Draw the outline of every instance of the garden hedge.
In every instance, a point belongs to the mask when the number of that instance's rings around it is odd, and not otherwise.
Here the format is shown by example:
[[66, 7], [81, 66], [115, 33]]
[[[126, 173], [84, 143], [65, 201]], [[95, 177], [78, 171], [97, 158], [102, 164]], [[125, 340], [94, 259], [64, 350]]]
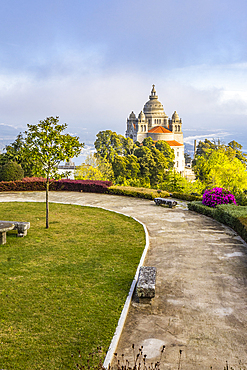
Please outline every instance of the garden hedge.
[[198, 201], [202, 200], [202, 196], [199, 195], [187, 194], [176, 192], [174, 192], [170, 195], [174, 198], [188, 201]]
[[234, 230], [247, 242], [247, 206], [240, 206], [233, 204], [224, 204], [218, 205], [214, 208], [203, 205], [202, 202], [195, 201], [188, 204], [188, 209], [197, 212], [213, 218], [218, 221], [230, 227]]
[[[74, 180], [64, 179], [62, 180], [51, 180], [50, 185], [50, 190], [57, 191], [75, 191], [84, 192], [105, 193], [109, 187], [113, 184], [109, 181], [104, 181], [82, 180]], [[0, 182], [0, 192], [9, 191], [44, 191], [46, 188], [46, 179], [40, 178], [27, 178], [19, 181]]]
[[125, 196], [134, 197], [152, 200], [157, 197], [168, 197], [171, 195], [167, 192], [165, 191], [161, 191], [153, 190], [151, 193], [148, 188], [145, 192], [145, 189], [141, 190], [136, 190], [135, 188], [131, 189], [125, 189], [121, 187], [113, 186], [115, 187], [109, 187], [107, 191], [108, 194], [115, 195], [121, 195]]

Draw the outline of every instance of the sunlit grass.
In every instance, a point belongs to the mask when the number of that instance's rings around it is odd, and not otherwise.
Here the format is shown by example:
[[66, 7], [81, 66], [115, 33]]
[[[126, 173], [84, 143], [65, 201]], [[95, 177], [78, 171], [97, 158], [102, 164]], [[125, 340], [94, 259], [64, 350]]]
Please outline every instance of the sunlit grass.
[[0, 350], [0, 369], [47, 369], [72, 369], [74, 364], [71, 355], [81, 350], [85, 357], [99, 345], [107, 349], [111, 340], [143, 250], [145, 239], [142, 226], [130, 218], [99, 209], [69, 205], [50, 204], [50, 228], [45, 230], [45, 205], [41, 203], [1, 203], [0, 208], [0, 220], [31, 221], [31, 226], [26, 237], [17, 239], [14, 231], [7, 235], [7, 245], [0, 245], [0, 317], [1, 327]]

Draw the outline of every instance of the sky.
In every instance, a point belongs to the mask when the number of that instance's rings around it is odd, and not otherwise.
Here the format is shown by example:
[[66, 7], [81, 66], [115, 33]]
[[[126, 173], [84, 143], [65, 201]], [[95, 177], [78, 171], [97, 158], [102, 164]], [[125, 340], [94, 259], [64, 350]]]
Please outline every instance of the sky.
[[33, 124], [51, 116], [59, 116], [61, 123], [67, 122], [69, 134], [78, 136], [85, 145], [84, 155], [93, 148], [96, 133], [109, 129], [123, 135], [126, 129], [126, 120], [132, 110], [138, 115], [148, 98], [153, 84], [168, 116], [176, 110], [183, 122], [184, 141], [188, 144], [193, 144], [194, 139], [200, 140], [218, 138], [227, 143], [234, 139], [243, 145], [243, 149], [247, 151], [247, 4], [246, 0], [148, 0], [43, 0], [39, 2], [31, 0], [1, 0], [0, 8], [0, 149], [14, 141], [18, 133], [26, 129], [27, 122]]

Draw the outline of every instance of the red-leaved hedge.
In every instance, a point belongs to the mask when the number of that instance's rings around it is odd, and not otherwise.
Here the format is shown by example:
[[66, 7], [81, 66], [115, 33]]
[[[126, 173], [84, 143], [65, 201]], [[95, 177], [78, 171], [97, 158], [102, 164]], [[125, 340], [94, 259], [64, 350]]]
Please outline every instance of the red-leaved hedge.
[[[51, 180], [49, 189], [53, 191], [72, 191], [101, 193], [105, 193], [112, 184], [110, 181], [105, 181], [83, 180], [75, 180], [64, 179], [60, 180]], [[46, 188], [46, 179], [42, 178], [25, 178], [21, 181], [0, 182], [0, 192], [9, 191], [44, 191]]]

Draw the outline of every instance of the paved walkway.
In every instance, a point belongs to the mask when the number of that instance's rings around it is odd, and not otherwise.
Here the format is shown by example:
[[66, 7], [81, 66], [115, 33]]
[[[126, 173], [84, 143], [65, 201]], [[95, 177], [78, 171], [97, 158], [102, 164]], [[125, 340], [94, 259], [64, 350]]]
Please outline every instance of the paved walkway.
[[[247, 251], [246, 244], [230, 229], [204, 216], [188, 211], [183, 206], [173, 209], [155, 206], [154, 202], [147, 200], [98, 194], [65, 192], [50, 192], [50, 201], [76, 204], [97, 206], [120, 212], [135, 217], [147, 225], [150, 236], [150, 247], [145, 261], [145, 265], [157, 267], [157, 292], [151, 306], [141, 306], [133, 300], [117, 350], [117, 354], [125, 353], [125, 358], [132, 359], [132, 343], [137, 348], [143, 345], [145, 352], [153, 363], [159, 359], [159, 349], [162, 344], [166, 346], [165, 354], [162, 359], [161, 369], [178, 369], [191, 370], [208, 369], [223, 370], [226, 359], [235, 370], [247, 368]], [[24, 193], [0, 193], [0, 201], [45, 201], [45, 194], [41, 192]], [[182, 351], [180, 364], [178, 364], [180, 349]]]

